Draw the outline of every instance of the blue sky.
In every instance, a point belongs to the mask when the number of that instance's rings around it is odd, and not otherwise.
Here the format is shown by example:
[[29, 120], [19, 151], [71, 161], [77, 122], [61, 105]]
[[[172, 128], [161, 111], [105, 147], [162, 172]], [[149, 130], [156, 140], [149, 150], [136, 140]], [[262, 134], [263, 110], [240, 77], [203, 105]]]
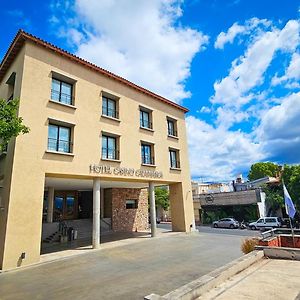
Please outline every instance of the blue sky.
[[299, 16], [300, 2], [293, 0], [282, 1], [276, 0], [193, 0], [187, 1], [165, 0], [118, 1], [114, 0], [74, 0], [66, 1], [55, 0], [47, 2], [27, 1], [4, 1], [0, 14], [3, 25], [0, 29], [0, 56], [2, 57], [18, 29], [22, 28], [27, 31], [154, 91], [189, 108], [187, 122], [192, 178], [207, 181], [224, 181], [232, 179], [239, 173], [246, 174], [252, 163], [259, 161], [270, 161], [295, 164], [300, 162], [300, 91]]

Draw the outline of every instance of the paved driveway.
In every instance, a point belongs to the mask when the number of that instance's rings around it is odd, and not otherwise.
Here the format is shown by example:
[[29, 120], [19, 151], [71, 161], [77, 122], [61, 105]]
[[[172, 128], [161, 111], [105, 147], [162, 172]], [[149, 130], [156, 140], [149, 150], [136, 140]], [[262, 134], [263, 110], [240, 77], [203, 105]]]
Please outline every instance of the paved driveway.
[[0, 299], [85, 299], [143, 299], [144, 296], [153, 292], [162, 295], [207, 273], [241, 256], [240, 245], [244, 237], [209, 233], [196, 233], [191, 235], [181, 234], [151, 239], [146, 238], [140, 242], [114, 248], [97, 251], [64, 260], [37, 266], [28, 269], [0, 274]]

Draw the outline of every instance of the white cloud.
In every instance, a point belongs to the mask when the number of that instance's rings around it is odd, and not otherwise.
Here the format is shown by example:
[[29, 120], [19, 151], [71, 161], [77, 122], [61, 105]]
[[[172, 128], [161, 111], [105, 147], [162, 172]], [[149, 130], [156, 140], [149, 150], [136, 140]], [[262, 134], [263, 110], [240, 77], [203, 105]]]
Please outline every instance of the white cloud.
[[215, 95], [210, 99], [214, 103], [220, 103], [235, 106], [239, 106], [248, 103], [251, 99], [247, 93], [253, 88], [260, 85], [264, 82], [264, 74], [271, 62], [276, 51], [281, 50], [290, 52], [294, 51], [298, 44], [300, 39], [299, 34], [299, 22], [294, 20], [290, 20], [281, 31], [275, 28], [271, 31], [266, 32], [257, 37], [254, 43], [250, 45], [243, 56], [233, 61], [231, 69], [228, 76], [219, 81], [214, 83]]
[[216, 124], [221, 127], [225, 129], [230, 128], [233, 124], [243, 122], [241, 121], [246, 121], [249, 117], [248, 112], [246, 111], [236, 111], [235, 109], [222, 106], [224, 107], [218, 107], [216, 111], [217, 111], [217, 117]]
[[208, 41], [208, 37], [193, 29], [176, 25], [182, 14], [181, 1], [173, 0], [137, 1], [131, 0], [127, 1], [105, 0], [101, 1], [93, 0], [76, 0], [74, 8], [75, 16], [70, 17], [64, 33], [73, 35], [73, 42], [77, 47], [77, 55], [82, 57], [98, 65], [177, 102], [190, 96], [190, 92], [185, 89], [185, 81], [190, 75], [191, 62], [196, 53], [202, 49]]
[[200, 113], [210, 113], [212, 111], [211, 108], [210, 108], [206, 106], [202, 106], [200, 110]]
[[269, 27], [271, 24], [271, 22], [265, 19], [260, 20], [257, 18], [253, 18], [248, 20], [247, 20], [244, 25], [239, 25], [238, 23], [234, 23], [228, 30], [227, 32], [221, 32], [218, 36], [215, 42], [214, 47], [217, 49], [223, 49], [226, 43], [228, 43], [232, 44], [234, 40], [237, 36], [246, 35], [250, 34], [252, 30], [256, 29], [259, 26], [265, 27]]
[[264, 153], [261, 152], [259, 143], [253, 143], [251, 136], [248, 135], [240, 131], [227, 131], [220, 127], [216, 128], [199, 119], [192, 116], [186, 118], [188, 137], [189, 147], [189, 156], [191, 164], [191, 172], [193, 177], [202, 177], [207, 181], [220, 181], [229, 180], [235, 177], [237, 173], [250, 167], [252, 163], [256, 162], [265, 158]]
[[299, 87], [299, 83], [291, 81], [294, 80], [300, 80], [300, 54], [296, 52], [292, 55], [290, 63], [286, 70], [284, 75], [282, 77], [278, 77], [277, 74], [272, 78], [272, 85], [275, 86], [282, 83], [282, 82], [289, 81], [290, 79], [291, 82], [287, 83], [285, 87], [292, 88]]
[[[194, 117], [187, 117], [189, 140], [191, 167], [193, 177], [202, 177], [206, 180], [227, 180], [233, 178], [236, 174], [249, 168], [252, 163], [266, 159], [271, 159], [275, 161], [295, 163], [300, 162], [300, 121], [300, 92], [279, 99], [274, 97], [272, 88], [267, 86], [271, 82], [266, 82], [269, 68], [276, 54], [286, 53], [292, 57], [291, 61], [279, 83], [289, 84], [295, 87], [299, 85], [300, 69], [299, 64], [299, 54], [295, 53], [300, 41], [299, 32], [299, 21], [291, 20], [281, 28], [273, 27], [267, 31], [253, 26], [250, 38], [250, 42], [246, 42], [246, 49], [244, 55], [234, 60], [228, 75], [214, 84], [215, 93], [211, 98], [216, 115], [215, 126], [210, 125], [203, 121]], [[233, 26], [223, 38], [218, 41], [218, 46], [223, 47], [226, 42], [233, 42], [236, 36], [248, 34], [250, 29]], [[237, 130], [230, 130], [234, 124], [242, 123], [246, 125], [250, 118], [252, 126], [255, 130], [250, 134]], [[257, 18], [255, 22], [260, 22]]]
[[[299, 30], [300, 26], [298, 21], [294, 20], [290, 20], [281, 30], [277, 28], [273, 27], [271, 31], [264, 32], [260, 30], [254, 38], [246, 50], [244, 55], [234, 60], [228, 75], [220, 81], [214, 83], [215, 94], [210, 99], [212, 103], [225, 106], [218, 110], [220, 113], [217, 118], [217, 123], [228, 128], [234, 124], [242, 121], [246, 118], [245, 114], [240, 112], [242, 107], [258, 97], [254, 91], [255, 89], [263, 84], [265, 80], [265, 73], [270, 65], [277, 51], [293, 53], [299, 44], [300, 39], [299, 34]], [[223, 114], [225, 110], [230, 111], [230, 114]]]
[[285, 162], [296, 163], [300, 163], [300, 121], [299, 123], [300, 115], [300, 92], [294, 93], [280, 100], [280, 104], [273, 107], [262, 116], [261, 123], [256, 132], [258, 138], [261, 142], [262, 148], [276, 158], [280, 158]]
[[235, 37], [239, 34], [245, 32], [245, 27], [237, 24], [238, 23], [234, 23], [229, 29], [227, 32], [228, 33], [222, 32], [220, 33], [217, 38], [215, 42], [214, 47], [218, 49], [223, 49], [225, 44], [228, 43], [233, 43]]

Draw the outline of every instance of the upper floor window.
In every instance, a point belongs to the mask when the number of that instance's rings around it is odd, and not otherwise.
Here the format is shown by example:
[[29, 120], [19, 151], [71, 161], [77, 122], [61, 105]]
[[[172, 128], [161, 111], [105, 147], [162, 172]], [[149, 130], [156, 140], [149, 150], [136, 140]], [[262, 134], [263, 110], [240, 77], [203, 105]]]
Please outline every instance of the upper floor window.
[[141, 107], [140, 112], [140, 127], [142, 128], [146, 128], [151, 129], [153, 128], [152, 125], [152, 116], [151, 111], [147, 111], [146, 109], [142, 109]]
[[53, 78], [52, 79], [51, 98], [52, 100], [63, 103], [64, 104], [73, 105], [73, 97], [72, 92], [73, 94], [73, 85], [69, 83]]
[[153, 145], [145, 143], [142, 143], [141, 146], [141, 152], [142, 164], [153, 165], [155, 164], [154, 157]]
[[167, 119], [168, 131], [168, 135], [171, 136], [175, 137], [179, 136], [177, 134], [177, 124], [176, 120], [175, 120], [168, 118]]
[[48, 150], [67, 153], [71, 153], [72, 152], [71, 133], [71, 128], [54, 124], [49, 124], [48, 131]]
[[117, 146], [117, 138], [112, 136], [104, 135], [102, 135], [102, 159], [106, 159], [117, 160], [119, 159], [119, 154]]
[[12, 99], [13, 101], [14, 95], [14, 90], [16, 78], [16, 72], [12, 72], [10, 76], [9, 77], [6, 82], [7, 86], [7, 102], [11, 101]]
[[173, 169], [178, 169], [180, 168], [179, 155], [179, 151], [174, 149], [170, 149], [169, 151], [170, 163], [170, 167]]
[[102, 115], [118, 119], [119, 117], [117, 109], [117, 105], [116, 100], [109, 98], [105, 96], [102, 96]]

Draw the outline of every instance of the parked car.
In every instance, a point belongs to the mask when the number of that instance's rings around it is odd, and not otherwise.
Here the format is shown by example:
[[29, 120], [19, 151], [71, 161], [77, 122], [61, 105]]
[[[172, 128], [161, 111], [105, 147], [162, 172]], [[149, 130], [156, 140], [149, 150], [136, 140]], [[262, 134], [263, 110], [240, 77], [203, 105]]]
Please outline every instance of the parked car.
[[279, 218], [277, 217], [263, 217], [265, 218], [260, 218], [256, 221], [249, 224], [249, 228], [253, 230], [266, 228], [267, 227], [272, 228], [276, 228], [281, 227], [281, 223]]
[[[156, 224], [160, 224], [161, 220], [161, 219], [157, 217], [156, 220]], [[151, 224], [151, 219], [149, 215], [148, 219], [148, 223]]]
[[239, 222], [232, 218], [224, 218], [213, 222], [213, 227], [216, 228], [232, 228], [230, 229], [238, 228], [239, 226]]

